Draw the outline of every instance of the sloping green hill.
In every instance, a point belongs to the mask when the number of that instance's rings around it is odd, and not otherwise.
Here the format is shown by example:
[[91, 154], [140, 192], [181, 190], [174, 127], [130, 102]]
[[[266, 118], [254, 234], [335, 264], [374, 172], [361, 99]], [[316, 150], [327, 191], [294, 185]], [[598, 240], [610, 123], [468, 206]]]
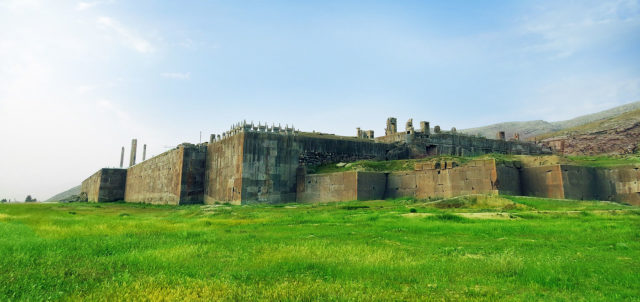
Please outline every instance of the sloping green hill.
[[79, 195], [81, 190], [81, 185], [79, 185], [57, 194], [46, 200], [47, 201], [59, 201], [63, 199], [67, 198], [73, 195]]

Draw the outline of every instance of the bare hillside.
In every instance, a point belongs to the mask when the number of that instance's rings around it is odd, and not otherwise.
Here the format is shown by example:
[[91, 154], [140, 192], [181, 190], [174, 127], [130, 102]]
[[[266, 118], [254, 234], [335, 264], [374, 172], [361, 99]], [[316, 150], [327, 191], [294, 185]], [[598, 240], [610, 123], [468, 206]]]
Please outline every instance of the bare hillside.
[[636, 110], [640, 110], [640, 102], [634, 102], [597, 113], [581, 116], [570, 120], [554, 122], [549, 122], [542, 120], [518, 122], [511, 122], [499, 123], [486, 126], [459, 130], [461, 132], [469, 134], [479, 134], [488, 138], [493, 138], [498, 131], [505, 131], [508, 138], [513, 136], [514, 133], [519, 133], [521, 139], [526, 139], [561, 130], [603, 120]]
[[574, 155], [618, 154], [630, 154], [638, 151], [638, 144], [640, 141], [640, 110], [636, 110], [616, 116], [604, 119], [594, 122], [543, 135], [537, 137], [538, 140], [565, 154]]

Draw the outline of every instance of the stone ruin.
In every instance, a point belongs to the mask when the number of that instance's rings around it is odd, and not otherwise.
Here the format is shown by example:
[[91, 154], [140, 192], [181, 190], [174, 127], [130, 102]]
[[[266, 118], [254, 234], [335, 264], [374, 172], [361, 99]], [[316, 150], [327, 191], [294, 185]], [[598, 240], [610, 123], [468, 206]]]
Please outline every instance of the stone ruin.
[[[468, 166], [452, 162], [417, 167], [412, 171], [388, 173], [343, 172], [347, 174], [308, 174], [319, 165], [354, 162], [360, 160], [389, 160], [421, 158], [437, 155], [473, 156], [489, 153], [535, 155], [551, 154], [551, 150], [532, 143], [505, 139], [504, 132], [499, 132], [496, 140], [459, 133], [453, 127], [451, 131], [443, 131], [436, 125], [431, 133], [428, 121], [420, 121], [420, 129], [416, 132], [410, 119], [406, 124], [405, 131], [397, 132], [397, 118], [388, 118], [384, 136], [374, 137], [373, 131], [357, 129], [356, 136], [350, 137], [300, 131], [292, 126], [261, 123], [239, 122], [222, 134], [211, 134], [208, 142], [200, 144], [184, 143], [173, 149], [135, 164], [135, 148], [138, 140], [132, 140], [131, 166], [126, 169], [101, 169], [82, 183], [82, 190], [90, 202], [124, 201], [165, 204], [182, 204], [228, 202], [235, 204], [295, 202], [312, 202], [411, 196], [422, 198], [452, 196], [458, 194], [507, 192], [505, 193], [562, 198], [598, 198], [610, 200], [632, 199], [640, 195], [640, 188], [629, 186], [620, 187], [618, 183], [637, 183], [637, 173], [578, 169], [562, 166], [551, 169], [537, 167], [509, 166], [494, 162], [474, 162]], [[609, 188], [579, 195], [575, 189], [581, 186]], [[548, 178], [544, 171], [557, 171]], [[618, 182], [611, 186], [612, 179]]]

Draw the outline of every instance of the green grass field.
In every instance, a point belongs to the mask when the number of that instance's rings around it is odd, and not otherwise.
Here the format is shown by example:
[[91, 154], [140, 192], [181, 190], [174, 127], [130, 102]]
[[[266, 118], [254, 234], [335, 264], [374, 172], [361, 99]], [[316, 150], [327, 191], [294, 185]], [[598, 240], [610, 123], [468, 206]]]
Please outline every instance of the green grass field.
[[615, 203], [573, 201], [504, 196], [473, 196], [430, 202], [407, 199], [347, 203], [237, 206], [159, 206], [128, 204], [0, 204], [0, 300], [366, 300], [567, 300], [640, 300], [640, 209]]

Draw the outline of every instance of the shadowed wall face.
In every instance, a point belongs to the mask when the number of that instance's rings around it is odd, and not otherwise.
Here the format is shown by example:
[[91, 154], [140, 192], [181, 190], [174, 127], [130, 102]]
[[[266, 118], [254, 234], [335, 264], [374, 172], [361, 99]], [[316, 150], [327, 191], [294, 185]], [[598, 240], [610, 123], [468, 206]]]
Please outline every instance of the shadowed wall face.
[[564, 198], [564, 192], [562, 172], [560, 165], [554, 165], [552, 166], [530, 167], [526, 167], [521, 170], [521, 175], [522, 191], [523, 195], [552, 198], [556, 198], [560, 199]]
[[203, 203], [204, 199], [204, 184], [206, 164], [206, 147], [201, 145], [193, 147], [183, 148], [182, 173], [180, 190], [180, 204], [186, 204]]
[[119, 169], [103, 168], [84, 181], [82, 182], [81, 191], [86, 193], [89, 202], [107, 202], [124, 200], [127, 171], [126, 169]]

